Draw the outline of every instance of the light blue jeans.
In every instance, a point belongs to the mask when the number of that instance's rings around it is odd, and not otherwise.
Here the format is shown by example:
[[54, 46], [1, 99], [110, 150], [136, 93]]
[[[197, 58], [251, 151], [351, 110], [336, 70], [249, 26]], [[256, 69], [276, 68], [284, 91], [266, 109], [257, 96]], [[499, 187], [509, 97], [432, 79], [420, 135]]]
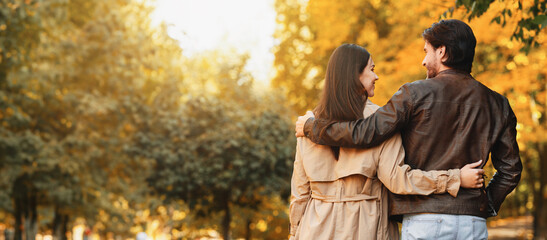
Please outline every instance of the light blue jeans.
[[488, 237], [486, 222], [486, 219], [479, 217], [467, 215], [432, 214], [409, 214], [404, 216], [401, 232], [402, 240], [432, 239], [447, 240], [487, 239]]

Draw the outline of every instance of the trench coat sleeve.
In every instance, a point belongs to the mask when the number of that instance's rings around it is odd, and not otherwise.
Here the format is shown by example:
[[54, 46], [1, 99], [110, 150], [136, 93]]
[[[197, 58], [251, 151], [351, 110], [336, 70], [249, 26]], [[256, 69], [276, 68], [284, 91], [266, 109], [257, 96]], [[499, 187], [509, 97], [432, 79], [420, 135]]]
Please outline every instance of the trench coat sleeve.
[[300, 221], [304, 213], [310, 198], [310, 184], [304, 169], [302, 159], [300, 148], [302, 138], [299, 138], [298, 140], [294, 164], [293, 173], [291, 181], [291, 193], [289, 214], [290, 220], [290, 235], [294, 236]]
[[451, 196], [456, 197], [460, 186], [460, 169], [440, 170], [424, 171], [417, 169], [413, 169], [408, 165], [404, 164], [405, 154], [400, 134], [396, 134], [395, 136], [387, 140], [381, 147], [378, 165], [378, 177], [383, 184], [392, 192], [396, 194], [406, 194], [421, 195], [440, 194], [448, 192]]

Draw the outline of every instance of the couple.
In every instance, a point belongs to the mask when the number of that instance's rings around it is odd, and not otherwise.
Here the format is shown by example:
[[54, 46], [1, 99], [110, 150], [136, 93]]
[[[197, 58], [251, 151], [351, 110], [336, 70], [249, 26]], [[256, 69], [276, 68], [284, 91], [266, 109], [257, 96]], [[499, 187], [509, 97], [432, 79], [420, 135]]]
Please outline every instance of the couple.
[[[329, 59], [323, 94], [314, 112], [299, 118], [296, 124], [297, 149], [291, 186], [290, 223], [291, 239], [399, 239], [396, 220], [403, 221], [401, 235], [403, 239], [487, 239], [486, 217], [496, 216], [504, 199], [517, 186], [522, 169], [516, 137], [516, 118], [506, 98], [478, 82], [470, 75], [476, 43], [475, 36], [468, 25], [458, 20], [441, 20], [423, 32], [425, 57], [422, 63], [427, 69], [427, 79], [405, 84], [393, 96], [386, 105], [381, 108], [367, 100], [374, 95], [374, 82], [378, 79], [371, 56], [364, 48], [351, 44], [345, 44], [337, 48]], [[490, 156], [497, 172], [486, 188], [483, 187], [482, 168]]]

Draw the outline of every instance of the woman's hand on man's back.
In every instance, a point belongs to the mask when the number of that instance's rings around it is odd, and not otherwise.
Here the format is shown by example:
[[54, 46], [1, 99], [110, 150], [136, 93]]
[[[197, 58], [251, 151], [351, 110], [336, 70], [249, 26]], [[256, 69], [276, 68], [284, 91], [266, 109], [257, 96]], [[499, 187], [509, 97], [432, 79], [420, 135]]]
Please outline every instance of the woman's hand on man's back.
[[482, 162], [482, 160], [477, 161], [477, 162], [465, 165], [465, 166], [460, 169], [460, 182], [461, 180], [460, 186], [464, 188], [479, 188], [483, 187], [484, 182], [484, 178], [483, 177], [484, 171], [480, 166]]

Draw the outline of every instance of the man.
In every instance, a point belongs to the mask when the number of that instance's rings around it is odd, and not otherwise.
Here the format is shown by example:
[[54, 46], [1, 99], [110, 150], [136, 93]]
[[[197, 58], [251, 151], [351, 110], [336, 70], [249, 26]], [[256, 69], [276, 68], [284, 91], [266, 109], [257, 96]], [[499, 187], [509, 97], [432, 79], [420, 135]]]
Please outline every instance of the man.
[[522, 169], [516, 137], [516, 118], [506, 98], [483, 85], [470, 75], [476, 43], [475, 37], [470, 27], [464, 22], [457, 20], [442, 20], [424, 31], [425, 51], [426, 55], [422, 63], [427, 68], [427, 79], [405, 84], [393, 96], [388, 103], [368, 118], [350, 122], [340, 122], [328, 125], [322, 119], [313, 119], [309, 114], [299, 118], [296, 128], [296, 136], [306, 136], [316, 143], [325, 145], [360, 148], [367, 148], [375, 146], [397, 133], [401, 132], [406, 153], [405, 162], [413, 168], [425, 170], [444, 170], [454, 168], [460, 168], [466, 164], [491, 156], [493, 166], [497, 171], [486, 189], [461, 189], [456, 199], [447, 194], [424, 196], [404, 195], [392, 195], [389, 215], [396, 216], [404, 215], [402, 234], [403, 239], [415, 239], [423, 237], [430, 239], [487, 239], [487, 234], [485, 217], [496, 216], [505, 197], [518, 185]]

